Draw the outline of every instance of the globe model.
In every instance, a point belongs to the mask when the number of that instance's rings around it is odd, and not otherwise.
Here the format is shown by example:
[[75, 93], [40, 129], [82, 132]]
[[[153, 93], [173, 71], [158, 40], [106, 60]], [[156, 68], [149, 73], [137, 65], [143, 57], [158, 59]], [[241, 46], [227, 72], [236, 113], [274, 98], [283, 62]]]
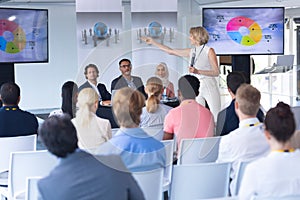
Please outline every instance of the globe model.
[[149, 33], [150, 35], [148, 36], [155, 37], [159, 37], [162, 33], [162, 27], [160, 23], [156, 22], [151, 22], [148, 27]]
[[98, 37], [99, 38], [105, 38], [107, 36], [107, 32], [108, 30], [107, 25], [101, 22], [97, 22], [94, 26], [94, 35]]

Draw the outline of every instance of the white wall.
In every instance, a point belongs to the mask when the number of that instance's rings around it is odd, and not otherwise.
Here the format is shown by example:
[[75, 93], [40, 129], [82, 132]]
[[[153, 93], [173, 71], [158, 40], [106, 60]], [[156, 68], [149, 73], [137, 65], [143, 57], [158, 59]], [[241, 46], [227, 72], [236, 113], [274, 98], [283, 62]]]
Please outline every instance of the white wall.
[[15, 64], [15, 78], [16, 82], [21, 88], [21, 98], [20, 107], [24, 109], [30, 109], [51, 108], [60, 107], [61, 103], [60, 93], [62, 84], [67, 80], [75, 80], [78, 68], [77, 63], [77, 52], [76, 29], [76, 20], [75, 5], [52, 5], [40, 7], [30, 4], [30, 8], [45, 8], [49, 9], [49, 63], [37, 64]]

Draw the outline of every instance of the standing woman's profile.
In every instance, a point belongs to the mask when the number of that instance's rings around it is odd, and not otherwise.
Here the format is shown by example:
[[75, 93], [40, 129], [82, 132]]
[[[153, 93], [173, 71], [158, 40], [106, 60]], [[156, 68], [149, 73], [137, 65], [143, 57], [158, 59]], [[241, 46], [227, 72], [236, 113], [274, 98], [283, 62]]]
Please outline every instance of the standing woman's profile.
[[209, 47], [207, 43], [209, 39], [209, 35], [206, 29], [200, 26], [190, 28], [190, 42], [193, 48], [176, 49], [171, 48], [156, 41], [150, 37], [144, 37], [141, 39], [147, 43], [147, 44], [151, 44], [159, 48], [169, 54], [178, 56], [183, 57], [189, 57], [189, 72], [195, 75], [200, 81], [199, 95], [196, 97], [197, 102], [205, 106], [205, 100], [214, 116], [214, 120], [216, 120], [221, 107], [220, 93], [217, 82], [215, 78], [219, 75], [219, 67], [216, 54], [213, 48]]

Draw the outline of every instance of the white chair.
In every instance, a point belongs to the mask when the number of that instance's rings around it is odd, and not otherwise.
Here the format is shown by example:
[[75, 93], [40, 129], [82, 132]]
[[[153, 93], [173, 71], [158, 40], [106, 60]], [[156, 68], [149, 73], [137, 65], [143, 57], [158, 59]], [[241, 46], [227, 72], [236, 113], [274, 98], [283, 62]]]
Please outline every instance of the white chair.
[[32, 151], [36, 150], [37, 136], [36, 134], [32, 135], [25, 136], [9, 137], [4, 137], [0, 138], [0, 177], [1, 175], [0, 181], [0, 185], [4, 185], [3, 186], [7, 185], [7, 177], [9, 166], [10, 156], [11, 152], [22, 151]]
[[224, 197], [228, 196], [229, 178], [231, 163], [201, 163], [203, 164], [181, 165], [175, 165], [173, 169], [173, 173], [171, 186], [170, 199], [173, 200], [179, 200], [209, 198], [215, 198]]
[[49, 174], [50, 171], [56, 166], [57, 162], [57, 158], [45, 150], [41, 151], [14, 152], [11, 154], [8, 181], [8, 192], [5, 196], [10, 200], [19, 199], [25, 199], [26, 183], [26, 178], [31, 177], [38, 176], [43, 177]]
[[238, 167], [237, 173], [236, 174], [236, 178], [232, 181], [235, 181], [235, 183], [233, 183], [233, 191], [231, 191], [231, 195], [233, 196], [237, 196], [239, 191], [242, 180], [245, 170], [246, 167], [249, 162], [245, 162], [247, 161], [243, 162], [239, 162]]
[[164, 135], [163, 128], [149, 127], [143, 127], [142, 129], [150, 136], [160, 141], [163, 139], [163, 133]]
[[39, 196], [39, 194], [37, 185], [38, 181], [42, 178], [40, 177], [27, 177], [26, 182], [26, 187], [25, 200], [37, 200]]
[[217, 137], [200, 138], [188, 139], [182, 139], [181, 141], [179, 150], [178, 155], [178, 160], [177, 165], [184, 164], [193, 164], [200, 163], [215, 162], [218, 156], [219, 146], [220, 141], [221, 137], [217, 135]]
[[158, 168], [160, 169], [157, 169], [149, 171], [137, 172], [133, 172], [132, 174], [135, 179], [143, 192], [144, 196], [146, 200], [162, 200], [163, 188], [163, 168]]
[[174, 146], [175, 141], [173, 140], [162, 140], [161, 142], [163, 143], [165, 147], [166, 157], [166, 164], [164, 172], [164, 178], [163, 187], [163, 191], [169, 191], [170, 184], [171, 182], [172, 174], [173, 164]]

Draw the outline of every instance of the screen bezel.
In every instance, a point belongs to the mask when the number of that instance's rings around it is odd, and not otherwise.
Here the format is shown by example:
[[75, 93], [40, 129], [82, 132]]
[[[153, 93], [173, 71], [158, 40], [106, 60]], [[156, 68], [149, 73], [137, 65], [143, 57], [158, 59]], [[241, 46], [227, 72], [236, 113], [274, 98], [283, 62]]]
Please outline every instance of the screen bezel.
[[[204, 28], [204, 16], [205, 10], [218, 10], [225, 9], [230, 10], [245, 9], [282, 9], [283, 15], [283, 24], [282, 47], [282, 51], [280, 52], [269, 52], [271, 53], [260, 52], [244, 53], [246, 52], [234, 53], [228, 53], [222, 52], [220, 53], [216, 52], [217, 55], [220, 56], [240, 55], [282, 55], [284, 54], [285, 42], [285, 32], [284, 28], [285, 22], [285, 8], [283, 7], [204, 7], [206, 8], [202, 8], [202, 25]], [[213, 46], [209, 46], [212, 47], [213, 49]]]
[[0, 60], [0, 64], [5, 63], [17, 63], [15, 64], [21, 63], [19, 64], [26, 63], [49, 63], [49, 13], [48, 9], [38, 8], [29, 8], [11, 7], [0, 7], [0, 13], [2, 9], [3, 10], [22, 10], [37, 11], [41, 11], [46, 12], [46, 22], [47, 30], [46, 34], [47, 38], [46, 45], [47, 43], [47, 49], [46, 55], [47, 55], [46, 59], [42, 60], [33, 60], [15, 61], [10, 61], [4, 62]]

